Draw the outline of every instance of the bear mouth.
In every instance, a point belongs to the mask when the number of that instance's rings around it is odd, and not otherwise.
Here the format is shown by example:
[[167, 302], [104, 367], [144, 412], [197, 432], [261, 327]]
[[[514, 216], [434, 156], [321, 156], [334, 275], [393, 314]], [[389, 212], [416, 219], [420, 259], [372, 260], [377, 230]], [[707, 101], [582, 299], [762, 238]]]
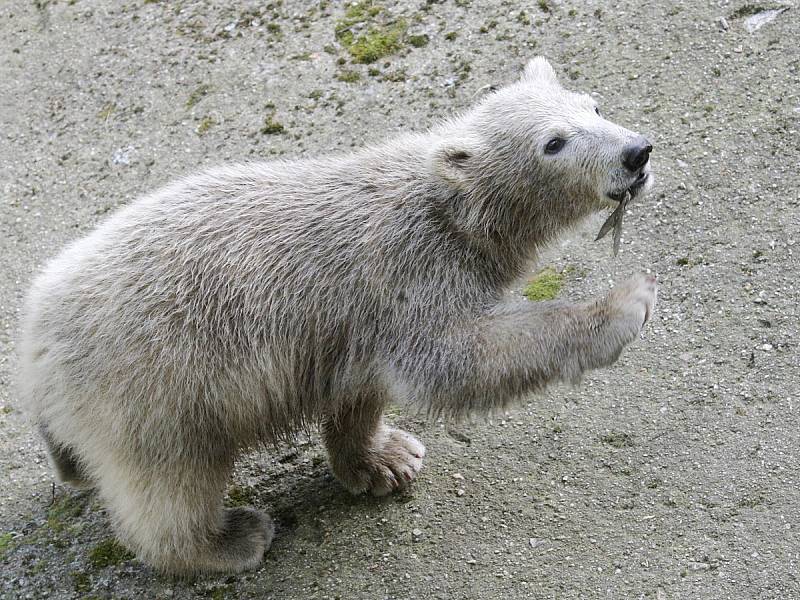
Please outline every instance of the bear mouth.
[[622, 201], [627, 193], [630, 193], [632, 199], [634, 198], [646, 184], [649, 178], [649, 173], [641, 171], [631, 185], [622, 189], [607, 193], [608, 197], [618, 203]]

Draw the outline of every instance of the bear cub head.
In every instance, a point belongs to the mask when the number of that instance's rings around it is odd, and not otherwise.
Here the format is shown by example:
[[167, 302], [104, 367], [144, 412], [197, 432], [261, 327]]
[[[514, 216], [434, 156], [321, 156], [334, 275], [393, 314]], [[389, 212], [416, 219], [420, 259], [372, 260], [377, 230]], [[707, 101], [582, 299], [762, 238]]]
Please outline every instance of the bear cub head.
[[558, 230], [598, 210], [621, 201], [628, 191], [633, 197], [649, 189], [653, 179], [649, 160], [652, 146], [646, 138], [604, 118], [593, 96], [568, 91], [561, 86], [551, 65], [541, 56], [529, 62], [518, 80], [489, 94], [469, 112], [446, 123], [436, 131], [439, 143], [431, 147], [430, 168], [460, 200], [459, 209], [461, 225], [474, 231], [518, 231], [527, 229], [541, 241], [556, 234]]

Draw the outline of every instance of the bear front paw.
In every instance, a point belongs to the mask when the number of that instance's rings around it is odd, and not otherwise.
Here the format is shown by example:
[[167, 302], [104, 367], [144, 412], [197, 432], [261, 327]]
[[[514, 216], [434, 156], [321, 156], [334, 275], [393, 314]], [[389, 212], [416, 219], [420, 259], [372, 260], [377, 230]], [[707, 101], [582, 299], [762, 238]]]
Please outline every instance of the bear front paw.
[[610, 293], [607, 300], [613, 315], [630, 321], [635, 328], [637, 333], [651, 317], [655, 308], [657, 296], [657, 285], [656, 278], [650, 275], [641, 274], [631, 278], [614, 288]]
[[655, 308], [657, 293], [656, 279], [648, 275], [638, 275], [616, 286], [606, 298], [596, 304], [594, 309], [591, 342], [588, 346], [587, 368], [595, 368], [608, 366], [616, 362], [624, 348], [636, 339], [645, 324], [651, 317]]
[[372, 446], [358, 457], [331, 456], [331, 464], [334, 474], [341, 483], [353, 494], [368, 492], [375, 496], [382, 496], [406, 488], [415, 478], [421, 467], [426, 450], [422, 443], [413, 436], [403, 430], [383, 427], [374, 437]]

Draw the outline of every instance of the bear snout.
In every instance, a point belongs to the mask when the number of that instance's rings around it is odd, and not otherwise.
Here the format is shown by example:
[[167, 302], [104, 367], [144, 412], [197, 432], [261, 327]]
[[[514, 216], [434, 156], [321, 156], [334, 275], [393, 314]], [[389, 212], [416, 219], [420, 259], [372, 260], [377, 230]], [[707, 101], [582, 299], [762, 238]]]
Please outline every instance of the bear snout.
[[623, 149], [622, 158], [623, 165], [631, 172], [635, 172], [644, 166], [648, 162], [650, 154], [652, 150], [652, 145], [647, 139], [642, 136], [638, 136], [634, 141]]

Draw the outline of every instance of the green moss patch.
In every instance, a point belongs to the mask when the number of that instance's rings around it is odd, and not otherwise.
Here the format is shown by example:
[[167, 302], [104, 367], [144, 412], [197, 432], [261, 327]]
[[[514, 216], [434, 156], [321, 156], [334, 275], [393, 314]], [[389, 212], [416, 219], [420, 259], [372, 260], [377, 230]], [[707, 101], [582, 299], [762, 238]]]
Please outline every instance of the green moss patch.
[[200, 122], [196, 128], [196, 133], [201, 136], [208, 132], [215, 123], [214, 119], [209, 116], [205, 116]]
[[187, 100], [185, 104], [186, 108], [191, 108], [201, 101], [201, 100], [213, 90], [212, 86], [208, 84], [202, 84], [195, 89], [190, 95]]
[[552, 268], [548, 268], [539, 272], [525, 287], [522, 292], [525, 297], [533, 301], [552, 300], [557, 296], [560, 291], [563, 284], [564, 275]]
[[70, 496], [66, 495], [55, 501], [48, 511], [47, 519], [47, 523], [49, 527], [53, 532], [60, 533], [68, 526], [70, 521], [80, 515], [84, 509], [84, 504], [79, 500]]
[[133, 559], [134, 555], [126, 548], [114, 539], [111, 538], [97, 544], [90, 552], [88, 557], [90, 563], [94, 568], [99, 569], [120, 564], [125, 561]]
[[408, 78], [407, 72], [403, 69], [399, 69], [386, 73], [383, 77], [383, 81], [398, 82], [405, 82]]
[[256, 495], [253, 488], [234, 485], [228, 489], [228, 499], [226, 503], [229, 506], [237, 507], [238, 506], [253, 506]]
[[405, 31], [406, 26], [404, 21], [400, 21], [392, 26], [383, 28], [379, 27], [372, 28], [365, 34], [359, 37], [349, 46], [348, 50], [356, 63], [369, 64], [374, 62], [397, 51], [401, 46], [400, 41]]
[[402, 43], [407, 27], [406, 22], [402, 19], [396, 19], [384, 7], [369, 0], [365, 0], [348, 6], [343, 18], [336, 23], [334, 31], [335, 37], [350, 54], [354, 63], [363, 64], [370, 64], [398, 51], [402, 47]]
[[360, 81], [361, 75], [358, 71], [352, 70], [343, 70], [337, 74], [337, 79], [344, 82], [350, 83], [354, 83]]
[[408, 43], [415, 48], [419, 48], [427, 46], [430, 40], [428, 35], [421, 34], [419, 35], [412, 35], [408, 36]]
[[0, 560], [3, 559], [7, 551], [11, 549], [12, 545], [12, 535], [9, 533], [0, 534]]
[[74, 590], [79, 593], [83, 593], [89, 591], [91, 588], [91, 579], [89, 574], [82, 572], [74, 571], [69, 574], [72, 580]]
[[261, 133], [267, 135], [282, 134], [285, 130], [284, 125], [277, 121], [273, 112], [273, 114], [268, 115], [264, 120], [264, 123], [261, 129]]
[[383, 7], [369, 0], [364, 0], [351, 4], [347, 9], [345, 13], [344, 18], [338, 21], [335, 26], [335, 36], [343, 45], [348, 46], [353, 42], [354, 36], [354, 32], [358, 27], [367, 22], [374, 19], [384, 11]]

